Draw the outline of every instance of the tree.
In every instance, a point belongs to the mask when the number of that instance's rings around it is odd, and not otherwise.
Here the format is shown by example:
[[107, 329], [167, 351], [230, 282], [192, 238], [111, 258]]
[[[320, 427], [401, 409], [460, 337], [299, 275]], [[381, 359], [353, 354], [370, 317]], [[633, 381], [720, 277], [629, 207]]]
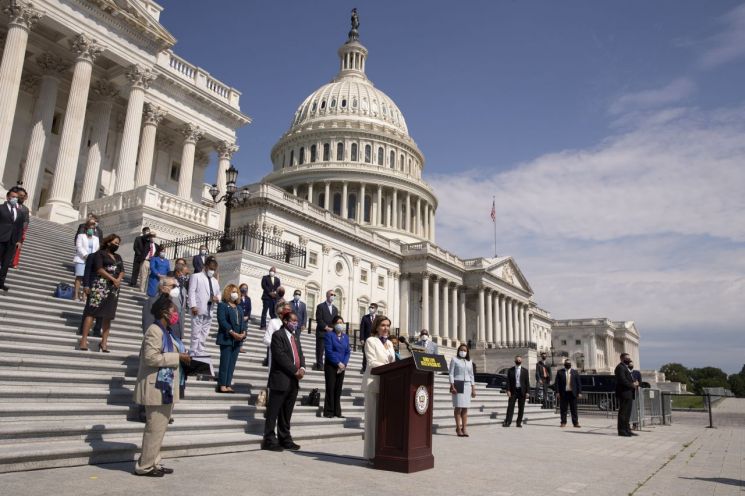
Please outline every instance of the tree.
[[680, 363], [669, 363], [660, 367], [660, 372], [664, 373], [666, 380], [674, 382], [679, 382], [685, 385], [688, 391], [691, 391], [692, 386], [691, 371]]
[[728, 378], [729, 387], [733, 394], [738, 397], [745, 397], [745, 365], [744, 365], [739, 373], [730, 375]]
[[703, 394], [703, 389], [716, 387], [729, 388], [728, 378], [725, 372], [718, 368], [714, 367], [704, 367], [702, 368], [695, 368], [690, 371], [690, 376], [693, 383], [693, 389], [696, 394]]

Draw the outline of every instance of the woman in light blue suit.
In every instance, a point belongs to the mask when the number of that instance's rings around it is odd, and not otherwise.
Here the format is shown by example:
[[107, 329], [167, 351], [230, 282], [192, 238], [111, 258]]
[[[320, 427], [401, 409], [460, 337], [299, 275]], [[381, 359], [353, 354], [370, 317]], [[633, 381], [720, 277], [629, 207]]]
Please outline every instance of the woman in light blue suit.
[[218, 330], [216, 344], [220, 346], [220, 359], [217, 392], [222, 393], [234, 393], [231, 383], [241, 344], [245, 340], [247, 327], [243, 313], [243, 308], [238, 304], [240, 297], [238, 287], [233, 284], [228, 284], [223, 291], [222, 300], [217, 307]]
[[457, 355], [451, 359], [449, 369], [450, 391], [453, 396], [454, 415], [456, 423], [456, 432], [459, 437], [468, 437], [469, 435], [466, 431], [467, 418], [470, 405], [471, 398], [475, 398], [475, 380], [469, 348], [466, 344], [461, 344], [458, 348]]

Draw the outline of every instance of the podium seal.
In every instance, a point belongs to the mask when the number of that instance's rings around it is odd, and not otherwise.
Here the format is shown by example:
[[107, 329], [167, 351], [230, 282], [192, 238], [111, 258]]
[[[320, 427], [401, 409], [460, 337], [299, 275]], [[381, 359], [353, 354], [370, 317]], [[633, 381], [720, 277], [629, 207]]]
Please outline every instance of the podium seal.
[[414, 400], [415, 408], [418, 414], [424, 415], [428, 409], [430, 399], [428, 389], [426, 386], [422, 385], [417, 388], [415, 393]]

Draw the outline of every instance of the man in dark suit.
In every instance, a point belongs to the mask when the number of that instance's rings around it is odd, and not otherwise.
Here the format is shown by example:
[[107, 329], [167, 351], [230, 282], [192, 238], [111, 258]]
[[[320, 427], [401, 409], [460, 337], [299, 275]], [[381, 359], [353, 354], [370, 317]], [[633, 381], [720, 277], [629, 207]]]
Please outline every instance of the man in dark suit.
[[207, 246], [201, 245], [199, 250], [199, 254], [195, 255], [192, 260], [193, 267], [194, 269], [194, 273], [201, 273], [204, 269], [204, 265], [209, 254]]
[[522, 423], [525, 401], [529, 392], [529, 378], [527, 369], [522, 368], [522, 357], [519, 355], [515, 357], [515, 367], [508, 369], [507, 378], [508, 408], [503, 427], [510, 427], [514, 412], [515, 402], [518, 402], [518, 413], [516, 427], [522, 427]]
[[134, 287], [138, 287], [138, 280], [140, 273], [141, 267], [148, 254], [150, 239], [150, 231], [149, 227], [144, 227], [142, 230], [142, 234], [134, 239], [133, 245], [134, 257], [132, 267], [132, 271], [130, 279], [130, 286]]
[[548, 391], [550, 383], [551, 373], [551, 368], [545, 362], [547, 356], [545, 352], [541, 352], [540, 359], [537, 364], [535, 373], [536, 387], [542, 389], [542, 408], [548, 408]]
[[[299, 325], [297, 317], [294, 313], [290, 312], [282, 316], [283, 325], [280, 329], [272, 334], [271, 345], [271, 351], [272, 357], [268, 383], [269, 395], [267, 406], [263, 441], [261, 445], [262, 449], [272, 451], [297, 450], [301, 447], [293, 442], [290, 431], [290, 422], [299, 388], [299, 381], [303, 379], [305, 372], [305, 362], [300, 342], [294, 333]], [[275, 435], [275, 425], [277, 431]]]
[[263, 306], [261, 316], [260, 327], [261, 331], [266, 329], [267, 311], [271, 319], [276, 318], [275, 308], [277, 304], [277, 290], [280, 286], [280, 279], [276, 275], [276, 267], [270, 267], [268, 275], [262, 277], [261, 281], [262, 293], [262, 297], [261, 297]]
[[298, 289], [296, 289], [293, 294], [293, 299], [290, 304], [293, 312], [297, 315], [298, 319], [298, 327], [295, 335], [299, 338], [303, 331], [307, 329], [307, 325], [308, 321], [306, 303], [301, 300], [301, 291]]
[[323, 359], [325, 344], [325, 333], [333, 331], [332, 321], [338, 314], [338, 309], [333, 304], [335, 298], [335, 294], [333, 290], [329, 290], [326, 294], [326, 300], [316, 307], [315, 317], [317, 325], [316, 330], [316, 361], [312, 370], [323, 370]]
[[626, 437], [637, 436], [631, 431], [630, 422], [631, 413], [635, 390], [638, 385], [633, 379], [631, 372], [627, 366], [632, 362], [630, 357], [626, 352], [620, 355], [621, 362], [616, 367], [614, 372], [616, 384], [616, 394], [619, 404], [617, 429], [619, 436]]
[[5, 284], [7, 273], [17, 249], [20, 249], [24, 220], [24, 214], [17, 208], [18, 202], [19, 191], [18, 187], [13, 187], [6, 193], [6, 201], [0, 207], [0, 289], [7, 293], [8, 288]]
[[581, 384], [578, 371], [571, 366], [571, 361], [567, 359], [564, 363], [564, 369], [557, 372], [555, 383], [556, 391], [556, 396], [560, 403], [561, 427], [566, 427], [567, 413], [568, 406], [571, 411], [572, 424], [576, 428], [581, 428], [578, 421], [577, 404], [577, 399], [582, 397]]
[[[369, 307], [369, 312], [362, 317], [360, 324], [360, 332], [359, 337], [360, 345], [364, 351], [364, 341], [369, 338], [372, 327], [372, 324], [377, 314], [378, 305], [372, 302]], [[365, 372], [367, 364], [365, 355], [363, 351], [363, 359], [360, 374]]]

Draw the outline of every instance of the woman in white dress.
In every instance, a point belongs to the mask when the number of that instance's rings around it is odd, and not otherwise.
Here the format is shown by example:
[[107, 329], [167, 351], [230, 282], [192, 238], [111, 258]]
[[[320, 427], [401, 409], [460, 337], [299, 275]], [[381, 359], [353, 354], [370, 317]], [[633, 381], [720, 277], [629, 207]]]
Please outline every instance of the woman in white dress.
[[392, 342], [388, 339], [391, 323], [390, 319], [384, 316], [379, 316], [373, 321], [370, 337], [365, 340], [364, 351], [367, 361], [367, 366], [364, 373], [361, 388], [364, 394], [365, 420], [364, 449], [363, 456], [369, 460], [373, 459], [375, 455], [375, 437], [377, 425], [377, 408], [380, 377], [369, 373], [373, 368], [395, 362], [395, 352]]
[[449, 367], [449, 371], [450, 391], [453, 396], [454, 415], [456, 424], [456, 434], [460, 437], [468, 437], [469, 435], [466, 430], [468, 411], [471, 399], [475, 397], [475, 381], [472, 362], [470, 358], [470, 352], [467, 344], [462, 344], [458, 347], [457, 356], [452, 358]]

